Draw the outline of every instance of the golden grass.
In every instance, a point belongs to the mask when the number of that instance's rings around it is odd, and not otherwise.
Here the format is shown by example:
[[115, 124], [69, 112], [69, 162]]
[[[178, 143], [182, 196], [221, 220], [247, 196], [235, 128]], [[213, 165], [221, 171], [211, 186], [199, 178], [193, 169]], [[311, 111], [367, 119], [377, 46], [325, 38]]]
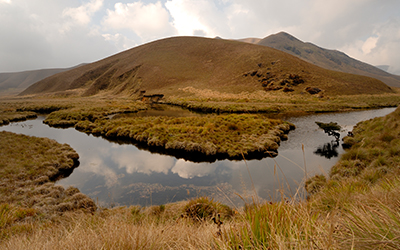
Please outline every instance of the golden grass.
[[10, 237], [14, 232], [30, 230], [35, 221], [43, 219], [51, 219], [52, 216], [68, 211], [79, 209], [83, 209], [93, 212], [96, 208], [95, 203], [86, 196], [82, 194], [75, 188], [70, 188], [64, 189], [63, 187], [54, 185], [54, 181], [71, 173], [74, 168], [78, 166], [78, 154], [69, 146], [65, 144], [62, 145], [53, 140], [22, 135], [18, 135], [10, 132], [0, 132], [0, 231], [0, 239]]
[[274, 93], [262, 91], [253, 93], [244, 92], [236, 94], [229, 94], [216, 91], [195, 89], [193, 88], [186, 88], [185, 91], [192, 91], [195, 95], [191, 97], [182, 97], [172, 96], [165, 101], [171, 104], [181, 106], [196, 111], [211, 113], [291, 113], [296, 112], [300, 113], [329, 112], [345, 111], [357, 109], [366, 109], [386, 107], [394, 107], [400, 105], [400, 93], [376, 95], [328, 96], [295, 95], [280, 93]]

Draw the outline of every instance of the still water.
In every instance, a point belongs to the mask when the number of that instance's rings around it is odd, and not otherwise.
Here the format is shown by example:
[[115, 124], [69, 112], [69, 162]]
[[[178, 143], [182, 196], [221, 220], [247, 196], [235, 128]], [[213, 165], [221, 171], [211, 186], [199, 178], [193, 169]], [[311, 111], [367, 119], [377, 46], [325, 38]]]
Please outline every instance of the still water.
[[[72, 128], [64, 129], [51, 128], [42, 123], [45, 117], [41, 116], [34, 120], [12, 123], [6, 126], [0, 127], [0, 131], [7, 131], [40, 137], [47, 137], [72, 146], [80, 156], [80, 166], [74, 170], [70, 176], [57, 182], [64, 187], [75, 186], [103, 206], [128, 205], [154, 205], [163, 204], [205, 195], [232, 206], [243, 204], [243, 200], [248, 200], [255, 197], [267, 200], [279, 200], [281, 196], [280, 190], [285, 190], [285, 195], [291, 197], [295, 195], [298, 188], [303, 186], [306, 168], [308, 176], [318, 173], [328, 174], [331, 167], [337, 162], [338, 158], [344, 151], [341, 146], [334, 147], [331, 142], [333, 138], [324, 133], [314, 122], [338, 122], [343, 128], [342, 137], [352, 130], [353, 126], [360, 121], [366, 120], [391, 113], [396, 108], [383, 108], [385, 109], [338, 113], [321, 114], [296, 117], [290, 117], [283, 119], [296, 124], [296, 130], [289, 132], [289, 140], [281, 142], [277, 157], [259, 160], [239, 161], [222, 160], [211, 163], [196, 163], [173, 157], [138, 149], [135, 145], [120, 144], [79, 132]], [[163, 112], [155, 111], [146, 115], [159, 115]]]

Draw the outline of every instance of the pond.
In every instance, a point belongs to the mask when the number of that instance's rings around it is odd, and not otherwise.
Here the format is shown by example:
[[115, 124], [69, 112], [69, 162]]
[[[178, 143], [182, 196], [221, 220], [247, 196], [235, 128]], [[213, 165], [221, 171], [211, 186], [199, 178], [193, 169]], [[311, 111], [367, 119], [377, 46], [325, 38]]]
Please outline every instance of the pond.
[[239, 206], [243, 204], [243, 200], [259, 199], [272, 200], [280, 200], [283, 191], [287, 197], [293, 197], [304, 184], [305, 174], [305, 168], [308, 176], [318, 173], [328, 174], [330, 169], [338, 160], [338, 156], [344, 152], [341, 146], [336, 147], [331, 142], [333, 137], [326, 135], [314, 122], [336, 122], [343, 127], [342, 138], [357, 122], [388, 114], [396, 108], [384, 108], [384, 109], [337, 113], [319, 114], [296, 117], [288, 117], [283, 119], [296, 124], [296, 130], [289, 132], [289, 140], [281, 142], [277, 157], [259, 160], [239, 161], [222, 160], [211, 163], [196, 163], [169, 156], [138, 149], [135, 145], [120, 144], [79, 132], [72, 128], [64, 129], [51, 128], [42, 123], [45, 117], [41, 116], [34, 120], [12, 123], [6, 126], [0, 127], [0, 131], [7, 131], [40, 137], [47, 137], [72, 146], [80, 156], [80, 166], [74, 170], [70, 176], [57, 182], [64, 187], [75, 186], [103, 206], [130, 205], [139, 205], [146, 206], [163, 204], [205, 195], [231, 206]]

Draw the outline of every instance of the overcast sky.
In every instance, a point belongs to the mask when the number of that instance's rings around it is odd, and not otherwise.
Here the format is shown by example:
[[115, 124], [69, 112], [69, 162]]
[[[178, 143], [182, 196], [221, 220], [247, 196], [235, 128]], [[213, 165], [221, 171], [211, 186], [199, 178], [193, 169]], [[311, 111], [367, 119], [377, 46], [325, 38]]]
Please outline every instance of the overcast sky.
[[216, 36], [231, 39], [253, 37], [262, 38], [281, 31], [285, 31], [306, 42], [311, 42], [321, 47], [343, 51], [350, 56], [373, 65], [390, 65], [389, 72], [400, 74], [400, 0], [212, 0], [144, 0], [140, 1], [110, 0], [0, 0], [0, 72], [7, 72], [60, 67], [70, 67], [81, 63], [93, 62], [121, 51], [155, 40], [172, 36], [202, 36], [212, 38]]

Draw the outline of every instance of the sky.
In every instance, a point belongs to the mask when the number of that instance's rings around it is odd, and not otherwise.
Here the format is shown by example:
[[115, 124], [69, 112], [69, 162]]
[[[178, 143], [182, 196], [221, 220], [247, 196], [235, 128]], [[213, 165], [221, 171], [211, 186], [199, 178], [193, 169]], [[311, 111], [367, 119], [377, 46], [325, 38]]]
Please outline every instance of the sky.
[[198, 36], [212, 38], [217, 36], [228, 39], [255, 38], [263, 38], [281, 31], [285, 31], [305, 42], [311, 42], [323, 48], [340, 50], [352, 57], [372, 65], [389, 65], [389, 72], [400, 75], [400, 0], [215, 0], [87, 0], [0, 0], [0, 72], [12, 72], [48, 68], [67, 68], [83, 63], [90, 63], [142, 44], [171, 36]]

